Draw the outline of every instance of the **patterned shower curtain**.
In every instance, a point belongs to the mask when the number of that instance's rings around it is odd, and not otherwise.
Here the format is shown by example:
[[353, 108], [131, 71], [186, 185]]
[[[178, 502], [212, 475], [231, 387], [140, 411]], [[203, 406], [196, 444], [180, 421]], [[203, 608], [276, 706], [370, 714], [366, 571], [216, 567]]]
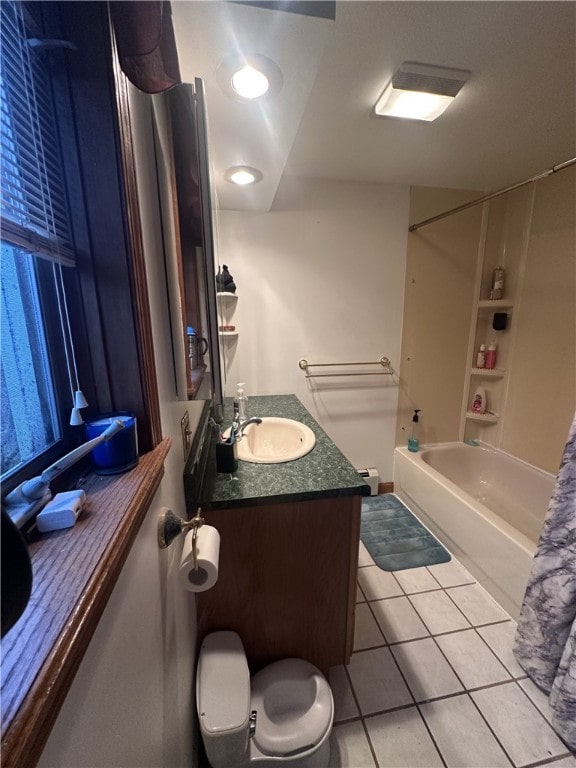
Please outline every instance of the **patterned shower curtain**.
[[549, 694], [549, 702], [553, 715], [552, 723], [556, 731], [572, 750], [576, 750], [576, 416], [574, 417], [553, 494], [538, 544], [522, 607], [515, 639], [514, 653], [520, 665], [537, 686]]

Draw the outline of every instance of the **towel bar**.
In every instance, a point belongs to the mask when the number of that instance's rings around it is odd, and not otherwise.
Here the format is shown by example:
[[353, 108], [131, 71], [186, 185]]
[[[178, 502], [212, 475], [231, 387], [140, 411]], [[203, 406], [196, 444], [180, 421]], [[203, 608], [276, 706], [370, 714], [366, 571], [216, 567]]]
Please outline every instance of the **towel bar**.
[[[379, 361], [359, 362], [329, 363], [310, 363], [305, 359], [301, 359], [298, 364], [301, 370], [305, 371], [307, 378], [312, 378], [341, 376], [392, 375], [393, 373], [389, 358], [382, 356]], [[381, 365], [386, 370], [378, 371], [341, 372], [325, 373], [309, 373], [308, 369], [312, 367], [331, 367], [354, 366], [365, 366], [368, 365]]]

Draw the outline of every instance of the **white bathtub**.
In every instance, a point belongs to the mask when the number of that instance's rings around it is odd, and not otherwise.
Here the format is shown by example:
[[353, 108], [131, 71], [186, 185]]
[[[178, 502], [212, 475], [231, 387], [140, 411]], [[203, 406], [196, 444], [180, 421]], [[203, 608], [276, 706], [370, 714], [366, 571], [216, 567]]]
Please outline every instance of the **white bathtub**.
[[500, 451], [482, 446], [473, 447], [462, 443], [446, 443], [432, 446], [423, 446], [420, 452], [412, 453], [402, 447], [395, 448], [394, 477], [394, 490], [419, 517], [422, 521], [511, 615], [518, 616], [538, 538], [554, 485], [554, 476]]

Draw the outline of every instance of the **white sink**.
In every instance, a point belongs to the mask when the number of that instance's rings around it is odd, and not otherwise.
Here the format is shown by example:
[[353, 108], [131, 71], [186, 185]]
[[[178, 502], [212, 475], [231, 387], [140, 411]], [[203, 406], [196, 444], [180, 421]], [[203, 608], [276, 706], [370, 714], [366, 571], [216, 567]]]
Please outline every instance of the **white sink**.
[[244, 430], [242, 438], [238, 441], [238, 459], [254, 463], [281, 463], [290, 461], [300, 458], [310, 452], [315, 445], [316, 440], [314, 432], [307, 426], [295, 420], [277, 417], [263, 417], [260, 424], [248, 424]]

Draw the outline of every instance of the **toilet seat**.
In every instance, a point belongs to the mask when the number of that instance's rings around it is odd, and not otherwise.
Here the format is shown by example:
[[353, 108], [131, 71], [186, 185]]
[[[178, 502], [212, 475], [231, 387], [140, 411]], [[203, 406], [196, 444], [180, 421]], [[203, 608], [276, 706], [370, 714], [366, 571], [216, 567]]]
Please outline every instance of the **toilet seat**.
[[331, 691], [326, 680], [316, 667], [303, 659], [285, 659], [271, 664], [253, 676], [251, 683], [251, 709], [257, 711], [256, 728], [253, 738], [255, 746], [265, 755], [279, 757], [293, 756], [316, 747], [331, 727], [333, 719], [333, 700]]

